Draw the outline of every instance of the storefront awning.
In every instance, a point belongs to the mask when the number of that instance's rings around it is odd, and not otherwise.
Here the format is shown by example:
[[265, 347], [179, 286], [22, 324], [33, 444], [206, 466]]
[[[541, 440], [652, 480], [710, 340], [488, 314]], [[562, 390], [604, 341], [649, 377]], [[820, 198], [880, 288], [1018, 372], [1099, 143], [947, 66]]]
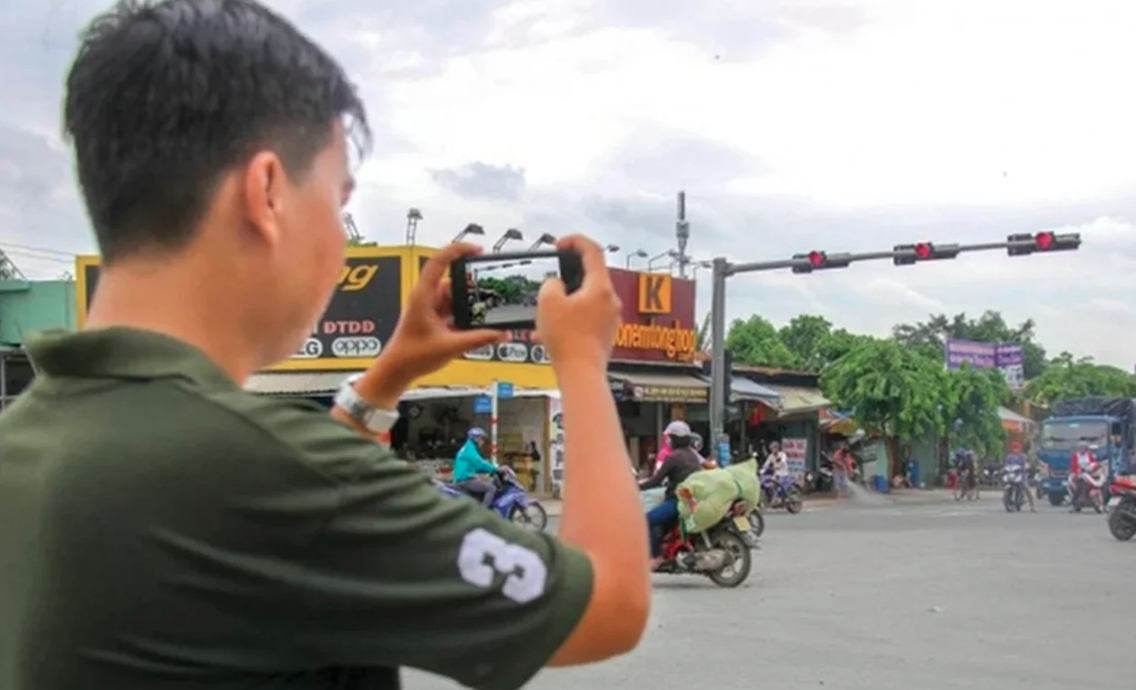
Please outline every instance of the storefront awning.
[[1034, 421], [1007, 408], [1003, 407], [999, 407], [998, 412], [1002, 421], [1003, 427], [1010, 431], [1015, 432], [1022, 433], [1027, 431], [1035, 425]]
[[640, 402], [672, 402], [705, 403], [709, 402], [709, 384], [703, 379], [688, 374], [611, 372], [608, 378], [620, 383], [632, 392], [634, 400]]
[[814, 412], [831, 405], [830, 401], [826, 399], [818, 389], [812, 388], [783, 386], [772, 384], [766, 385], [781, 396], [781, 402], [776, 407], [778, 414], [782, 416]]
[[[731, 402], [746, 401], [752, 401], [761, 402], [775, 408], [781, 403], [781, 397], [779, 393], [766, 385], [759, 384], [747, 378], [734, 376], [731, 380], [730, 387], [730, 396]], [[705, 376], [699, 376], [708, 386], [711, 382], [710, 378]]]
[[490, 395], [491, 391], [485, 388], [461, 386], [440, 386], [438, 387], [424, 387], [408, 390], [400, 397], [400, 401], [405, 402], [462, 398], [470, 398], [482, 395]]
[[308, 396], [333, 396], [342, 383], [352, 372], [337, 371], [335, 372], [259, 372], [250, 377], [243, 388], [247, 391], [263, 395]]

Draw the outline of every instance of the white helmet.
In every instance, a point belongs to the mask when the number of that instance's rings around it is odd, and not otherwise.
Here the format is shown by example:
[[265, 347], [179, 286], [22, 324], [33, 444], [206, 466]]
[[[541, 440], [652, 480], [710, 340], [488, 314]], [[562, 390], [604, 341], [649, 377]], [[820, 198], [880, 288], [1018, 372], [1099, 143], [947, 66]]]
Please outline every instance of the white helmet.
[[692, 436], [692, 431], [687, 423], [680, 420], [674, 420], [664, 429], [664, 435], [674, 437], [684, 438]]

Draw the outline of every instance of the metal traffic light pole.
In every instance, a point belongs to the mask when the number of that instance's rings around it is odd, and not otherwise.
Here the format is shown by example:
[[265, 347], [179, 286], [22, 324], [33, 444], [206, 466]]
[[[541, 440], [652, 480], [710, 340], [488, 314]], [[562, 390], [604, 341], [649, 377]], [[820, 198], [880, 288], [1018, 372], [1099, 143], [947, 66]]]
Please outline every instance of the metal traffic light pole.
[[716, 257], [712, 263], [710, 434], [715, 448], [724, 435], [727, 382], [728, 373], [725, 369], [725, 348], [726, 330], [725, 317], [726, 297], [726, 279], [739, 274], [788, 269], [802, 273], [844, 267], [856, 262], [891, 259], [898, 265], [906, 265], [954, 257], [961, 253], [997, 250], [1005, 250], [1012, 256], [1077, 249], [1081, 242], [1079, 234], [1054, 234], [1047, 231], [1034, 235], [1018, 234], [1010, 236], [1007, 241], [970, 244], [935, 245], [931, 243], [900, 245], [891, 251], [829, 254], [818, 252], [798, 255], [786, 260], [732, 264], [724, 257]]

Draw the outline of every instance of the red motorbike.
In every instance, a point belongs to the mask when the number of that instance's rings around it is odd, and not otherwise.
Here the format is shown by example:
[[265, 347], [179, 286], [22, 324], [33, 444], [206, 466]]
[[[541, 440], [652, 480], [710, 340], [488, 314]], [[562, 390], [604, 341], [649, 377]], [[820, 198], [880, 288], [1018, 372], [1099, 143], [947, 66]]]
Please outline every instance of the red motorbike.
[[1117, 540], [1124, 541], [1131, 540], [1136, 534], [1136, 476], [1117, 476], [1110, 485], [1109, 490], [1110, 498], [1108, 504], [1109, 517], [1108, 524], [1110, 532]]
[[736, 500], [722, 520], [708, 530], [698, 534], [684, 535], [680, 527], [676, 527], [663, 539], [662, 554], [665, 560], [657, 569], [657, 573], [678, 574], [704, 574], [719, 587], [736, 588], [746, 580], [752, 567], [751, 549], [744, 536], [752, 530], [746, 504], [743, 500]]

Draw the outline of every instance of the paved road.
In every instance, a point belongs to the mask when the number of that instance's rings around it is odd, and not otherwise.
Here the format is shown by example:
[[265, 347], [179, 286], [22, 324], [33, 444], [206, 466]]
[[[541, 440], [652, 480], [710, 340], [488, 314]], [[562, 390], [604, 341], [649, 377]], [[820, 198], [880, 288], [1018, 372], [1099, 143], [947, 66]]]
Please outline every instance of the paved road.
[[534, 318], [535, 314], [535, 307], [522, 305], [511, 304], [509, 305], [502, 305], [489, 309], [486, 314], [486, 323], [491, 325], [495, 324], [513, 322], [526, 320]]
[[[795, 516], [771, 514], [754, 574], [743, 588], [722, 591], [700, 578], [656, 576], [652, 619], [640, 649], [626, 657], [592, 667], [544, 672], [529, 686], [532, 690], [731, 690], [823, 688], [827, 690], [945, 690], [977, 688], [984, 690], [1127, 690], [1136, 687], [1136, 588], [1136, 543], [1118, 543], [1108, 534], [1103, 517], [1040, 506], [1037, 513], [1006, 514], [993, 497], [978, 502], [895, 505], [834, 504]], [[452, 682], [408, 672], [405, 686], [411, 690], [454, 688]], [[1095, 664], [1067, 662], [1075, 638], [1083, 639]]]

